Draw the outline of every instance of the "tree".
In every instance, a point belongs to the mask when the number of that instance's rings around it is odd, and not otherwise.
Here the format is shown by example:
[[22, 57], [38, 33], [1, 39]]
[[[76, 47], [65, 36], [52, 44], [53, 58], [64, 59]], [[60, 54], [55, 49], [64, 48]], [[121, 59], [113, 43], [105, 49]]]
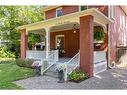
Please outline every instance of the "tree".
[[20, 38], [20, 34], [16, 29], [16, 27], [23, 25], [29, 24], [32, 23], [43, 20], [43, 13], [41, 12], [41, 8], [44, 6], [0, 6], [0, 39], [4, 39], [4, 40], [8, 41], [7, 48], [7, 49], [15, 52], [17, 57], [19, 53]]

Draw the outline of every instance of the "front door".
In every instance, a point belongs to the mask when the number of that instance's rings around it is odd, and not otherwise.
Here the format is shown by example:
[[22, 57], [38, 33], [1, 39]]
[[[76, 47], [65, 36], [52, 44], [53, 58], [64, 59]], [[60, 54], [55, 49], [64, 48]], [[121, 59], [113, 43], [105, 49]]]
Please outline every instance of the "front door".
[[56, 49], [60, 50], [59, 51], [59, 57], [64, 57], [65, 52], [64, 48], [65, 50], [65, 40], [64, 35], [56, 35]]

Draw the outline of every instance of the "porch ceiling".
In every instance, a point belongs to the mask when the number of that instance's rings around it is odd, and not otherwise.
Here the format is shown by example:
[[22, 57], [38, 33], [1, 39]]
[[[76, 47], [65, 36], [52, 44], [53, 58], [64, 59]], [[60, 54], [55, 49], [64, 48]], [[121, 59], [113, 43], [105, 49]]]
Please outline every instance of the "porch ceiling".
[[31, 31], [41, 29], [51, 28], [50, 29], [53, 27], [63, 25], [65, 25], [63, 24], [68, 25], [70, 23], [80, 23], [79, 20], [81, 16], [92, 15], [94, 18], [94, 22], [99, 24], [105, 27], [107, 26], [105, 25], [112, 23], [113, 21], [107, 17], [102, 13], [96, 9], [94, 8], [90, 8], [92, 9], [85, 10], [81, 12], [77, 12], [66, 15], [59, 17], [46, 20], [38, 22], [31, 24], [21, 26], [17, 27], [18, 30], [25, 29], [28, 31]]

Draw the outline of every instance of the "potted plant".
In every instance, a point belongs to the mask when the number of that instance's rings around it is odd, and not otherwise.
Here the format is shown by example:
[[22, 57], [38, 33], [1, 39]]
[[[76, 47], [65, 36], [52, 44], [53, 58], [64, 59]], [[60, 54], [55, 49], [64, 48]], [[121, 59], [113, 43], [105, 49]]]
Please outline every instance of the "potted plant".
[[94, 29], [94, 42], [97, 43], [102, 43], [104, 40], [105, 34], [104, 33], [104, 29], [103, 28], [99, 26], [95, 26]]
[[58, 83], [63, 83], [64, 81], [64, 72], [66, 68], [65, 65], [58, 65], [56, 68], [57, 73], [58, 71], [58, 76], [59, 80]]

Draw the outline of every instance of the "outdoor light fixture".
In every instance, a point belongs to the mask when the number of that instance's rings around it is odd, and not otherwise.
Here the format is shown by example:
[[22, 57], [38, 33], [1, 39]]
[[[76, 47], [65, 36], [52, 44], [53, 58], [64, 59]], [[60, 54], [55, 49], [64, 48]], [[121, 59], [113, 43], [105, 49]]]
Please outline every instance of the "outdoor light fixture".
[[75, 23], [73, 26], [73, 33], [76, 33], [78, 28]]

